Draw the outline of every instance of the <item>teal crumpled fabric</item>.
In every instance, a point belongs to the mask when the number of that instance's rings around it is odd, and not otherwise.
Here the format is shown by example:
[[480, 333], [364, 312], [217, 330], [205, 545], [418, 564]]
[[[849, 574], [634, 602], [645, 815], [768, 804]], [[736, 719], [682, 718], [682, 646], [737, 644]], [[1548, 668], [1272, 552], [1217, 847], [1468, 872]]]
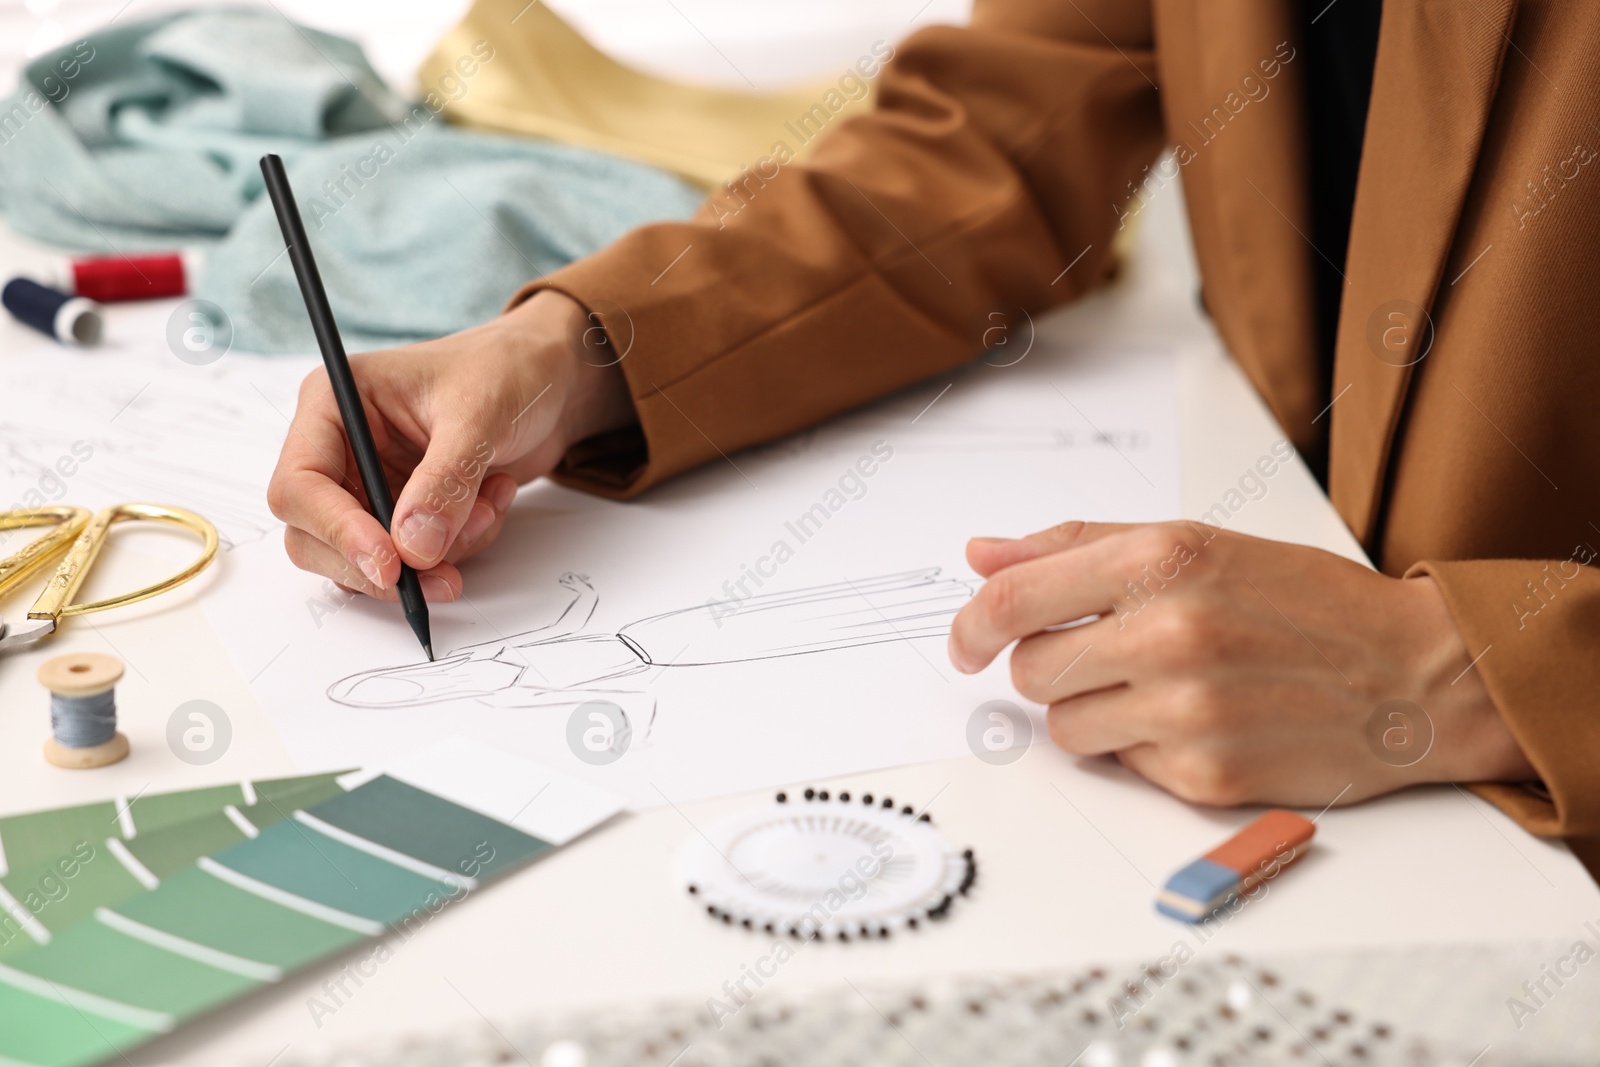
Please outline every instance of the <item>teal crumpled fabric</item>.
[[236, 350], [312, 352], [316, 346], [261, 178], [258, 158], [268, 151], [283, 155], [334, 311], [349, 348], [362, 349], [439, 336], [491, 318], [522, 283], [590, 253], [642, 223], [690, 215], [702, 194], [664, 171], [586, 149], [451, 128], [427, 106], [404, 101], [386, 86], [353, 42], [290, 23], [273, 9], [196, 9], [111, 27], [30, 62], [13, 97], [0, 104], [0, 204], [13, 230], [49, 243], [102, 254], [203, 245], [207, 250], [196, 295], [216, 304], [229, 319]]

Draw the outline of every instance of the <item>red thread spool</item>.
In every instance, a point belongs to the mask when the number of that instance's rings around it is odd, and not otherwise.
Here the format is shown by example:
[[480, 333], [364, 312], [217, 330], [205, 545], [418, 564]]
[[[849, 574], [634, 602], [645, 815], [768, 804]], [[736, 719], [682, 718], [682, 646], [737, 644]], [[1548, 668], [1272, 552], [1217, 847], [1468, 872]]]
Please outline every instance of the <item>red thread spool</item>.
[[59, 273], [61, 282], [78, 295], [102, 302], [132, 301], [186, 295], [189, 289], [195, 266], [195, 256], [185, 253], [163, 253], [154, 255], [97, 257], [64, 263]]

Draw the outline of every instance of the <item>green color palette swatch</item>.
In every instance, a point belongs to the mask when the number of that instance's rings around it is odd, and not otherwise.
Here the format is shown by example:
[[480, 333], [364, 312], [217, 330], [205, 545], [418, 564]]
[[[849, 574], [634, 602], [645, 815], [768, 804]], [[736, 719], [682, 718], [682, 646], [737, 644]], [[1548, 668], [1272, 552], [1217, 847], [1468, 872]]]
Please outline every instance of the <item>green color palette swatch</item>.
[[[97, 907], [112, 905], [187, 867], [203, 856], [218, 852], [288, 818], [291, 813], [343, 794], [332, 773], [252, 784], [253, 803], [248, 803], [244, 786], [234, 785], [136, 799], [130, 804], [87, 805], [10, 817], [0, 823], [27, 862], [13, 867], [0, 879], [0, 961], [50, 940], [51, 935], [91, 916]], [[123, 807], [133, 810], [133, 820], [117, 815]], [[131, 827], [136, 832], [129, 838], [120, 831]]]
[[320, 780], [330, 784], [345, 771], [317, 775], [265, 780], [149, 795], [0, 817], [0, 875], [42, 863], [50, 863], [69, 853], [79, 841], [97, 842], [111, 836], [130, 839], [204, 815], [220, 813], [226, 806], [270, 802]]
[[[122, 1058], [128, 1050], [189, 1018], [281, 978], [285, 973], [389, 929], [402, 927], [473, 891], [484, 880], [527, 863], [554, 847], [541, 839], [393, 778], [381, 775], [345, 793], [330, 782], [288, 789], [244, 807], [229, 800], [172, 827], [184, 833], [166, 838], [156, 831], [106, 843], [106, 853], [80, 862], [72, 890], [87, 901], [77, 904], [69, 893], [45, 944], [35, 944], [0, 958], [0, 1067], [76, 1067]], [[58, 841], [77, 833], [78, 822], [64, 836], [60, 820], [50, 831]]]

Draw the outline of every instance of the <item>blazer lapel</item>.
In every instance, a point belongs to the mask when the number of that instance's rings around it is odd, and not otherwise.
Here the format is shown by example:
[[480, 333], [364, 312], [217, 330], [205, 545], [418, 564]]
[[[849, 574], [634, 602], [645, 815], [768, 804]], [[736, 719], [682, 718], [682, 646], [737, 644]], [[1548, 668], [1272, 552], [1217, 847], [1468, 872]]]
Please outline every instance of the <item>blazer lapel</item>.
[[[1374, 549], [1391, 447], [1415, 365], [1427, 356], [1433, 337], [1431, 314], [1451, 255], [1456, 227], [1474, 173], [1518, 0], [1389, 0], [1384, 4], [1370, 108], [1354, 207], [1334, 370], [1329, 489], [1334, 504], [1369, 552]], [[1469, 259], [1477, 250], [1461, 250]]]
[[1196, 253], [1204, 282], [1206, 306], [1236, 359], [1251, 378], [1295, 446], [1319, 469], [1325, 437], [1311, 419], [1326, 402], [1326, 382], [1317, 381], [1310, 255], [1305, 236], [1311, 228], [1306, 160], [1304, 70], [1295, 0], [1157, 0], [1156, 11], [1165, 123], [1181, 169]]

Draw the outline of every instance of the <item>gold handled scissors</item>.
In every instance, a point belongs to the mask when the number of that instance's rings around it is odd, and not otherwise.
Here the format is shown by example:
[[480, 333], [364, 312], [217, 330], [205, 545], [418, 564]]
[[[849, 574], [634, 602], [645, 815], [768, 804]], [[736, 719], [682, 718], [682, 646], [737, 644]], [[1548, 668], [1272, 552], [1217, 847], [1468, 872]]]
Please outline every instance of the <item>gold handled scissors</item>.
[[[41, 526], [55, 526], [52, 530], [0, 562], [0, 598], [65, 551], [65, 556], [28, 613], [26, 624], [8, 625], [0, 618], [0, 654], [30, 644], [54, 633], [62, 618], [101, 611], [136, 603], [172, 589], [203, 571], [214, 560], [218, 547], [218, 532], [209, 520], [185, 508], [143, 503], [125, 503], [107, 507], [94, 514], [81, 507], [66, 506], [0, 511], [0, 531]], [[134, 591], [86, 603], [72, 602], [115, 524], [136, 521], [169, 524], [196, 534], [202, 541], [201, 553], [187, 567], [165, 579]]]

